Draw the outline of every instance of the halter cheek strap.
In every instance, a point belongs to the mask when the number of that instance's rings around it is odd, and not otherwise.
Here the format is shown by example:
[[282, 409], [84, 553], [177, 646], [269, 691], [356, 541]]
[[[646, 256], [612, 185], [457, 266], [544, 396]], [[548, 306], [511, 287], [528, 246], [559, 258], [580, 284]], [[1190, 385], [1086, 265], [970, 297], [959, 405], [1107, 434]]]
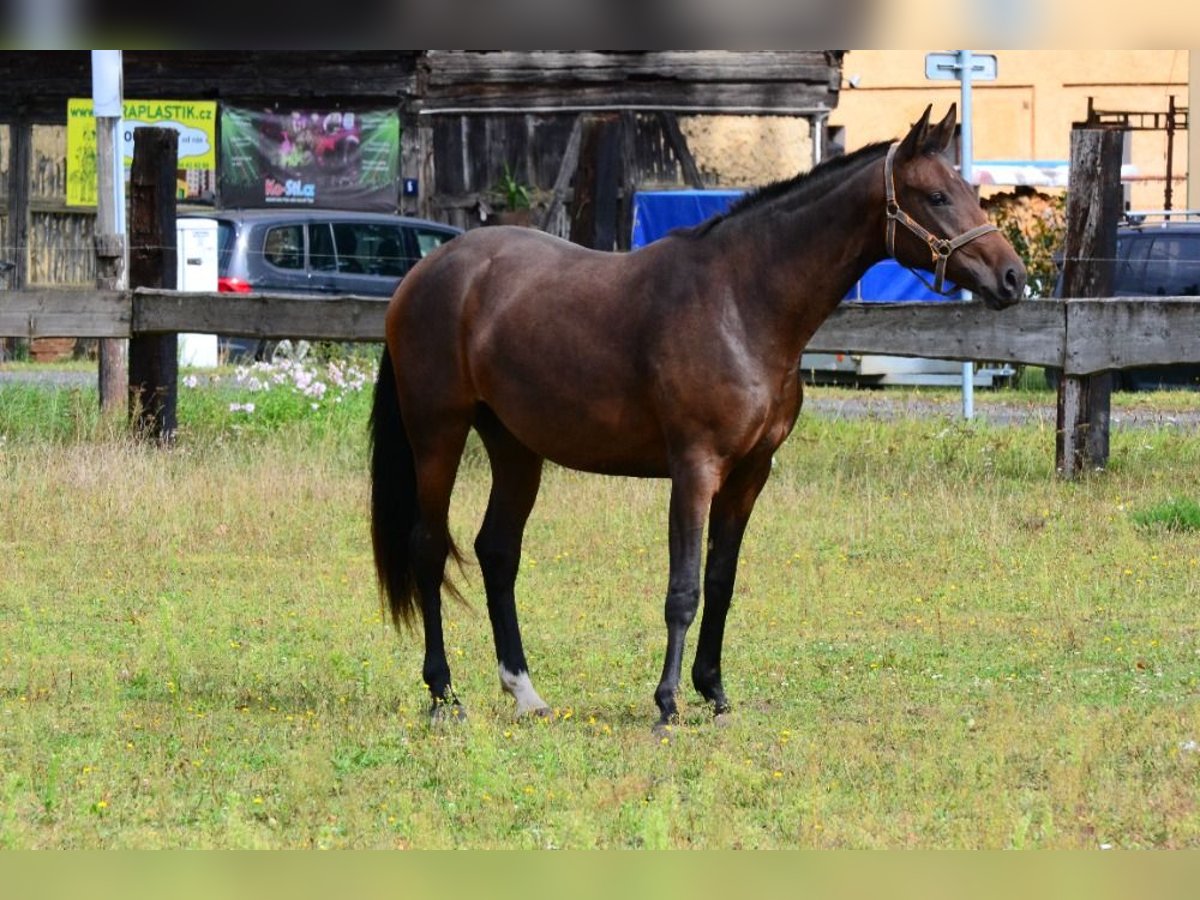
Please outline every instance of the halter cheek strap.
[[896, 197], [893, 174], [894, 158], [900, 142], [894, 142], [888, 150], [885, 162], [886, 220], [886, 246], [889, 256], [896, 259], [894, 250], [896, 223], [902, 224], [929, 247], [934, 265], [935, 280], [933, 286], [917, 273], [920, 280], [937, 293], [948, 294], [943, 289], [947, 264], [952, 252], [980, 236], [1000, 230], [990, 223], [977, 226], [952, 239], [938, 237], [929, 231], [899, 207]]

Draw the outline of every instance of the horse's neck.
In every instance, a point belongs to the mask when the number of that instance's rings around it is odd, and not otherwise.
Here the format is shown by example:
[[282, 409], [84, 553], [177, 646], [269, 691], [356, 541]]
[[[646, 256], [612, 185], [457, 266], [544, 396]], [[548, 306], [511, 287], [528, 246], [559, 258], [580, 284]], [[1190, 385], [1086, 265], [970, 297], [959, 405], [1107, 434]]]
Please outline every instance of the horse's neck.
[[777, 202], [742, 221], [732, 236], [746, 247], [753, 264], [739, 267], [737, 296], [776, 336], [773, 341], [788, 345], [786, 353], [798, 352], [871, 264], [885, 257], [883, 188], [876, 189], [874, 181], [883, 177], [879, 166], [872, 165], [854, 174], [827, 194], [804, 205], [788, 205], [785, 201]]

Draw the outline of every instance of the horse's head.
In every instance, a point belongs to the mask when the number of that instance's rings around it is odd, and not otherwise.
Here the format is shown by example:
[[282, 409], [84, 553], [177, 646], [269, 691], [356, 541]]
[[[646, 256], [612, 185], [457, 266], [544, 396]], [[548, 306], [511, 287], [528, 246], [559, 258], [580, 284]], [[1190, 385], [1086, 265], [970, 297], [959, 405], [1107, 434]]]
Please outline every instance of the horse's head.
[[944, 119], [934, 126], [929, 123], [931, 105], [903, 139], [891, 147], [885, 167], [885, 189], [887, 193], [887, 237], [889, 253], [904, 265], [935, 270], [940, 291], [943, 276], [981, 296], [990, 307], [1000, 309], [1015, 303], [1023, 296], [1026, 280], [1026, 268], [1008, 241], [988, 221], [972, 188], [962, 179], [946, 155], [955, 134], [956, 107], [953, 103]]

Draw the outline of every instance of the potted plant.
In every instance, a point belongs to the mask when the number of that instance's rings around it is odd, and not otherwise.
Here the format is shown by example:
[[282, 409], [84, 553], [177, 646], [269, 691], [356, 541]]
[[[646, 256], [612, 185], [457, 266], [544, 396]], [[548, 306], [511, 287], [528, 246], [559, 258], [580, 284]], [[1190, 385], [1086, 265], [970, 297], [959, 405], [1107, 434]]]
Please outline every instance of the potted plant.
[[528, 226], [533, 225], [533, 212], [531, 206], [531, 192], [528, 186], [516, 178], [507, 162], [504, 167], [504, 173], [497, 184], [496, 189], [503, 196], [504, 208], [493, 215], [496, 224], [506, 224]]

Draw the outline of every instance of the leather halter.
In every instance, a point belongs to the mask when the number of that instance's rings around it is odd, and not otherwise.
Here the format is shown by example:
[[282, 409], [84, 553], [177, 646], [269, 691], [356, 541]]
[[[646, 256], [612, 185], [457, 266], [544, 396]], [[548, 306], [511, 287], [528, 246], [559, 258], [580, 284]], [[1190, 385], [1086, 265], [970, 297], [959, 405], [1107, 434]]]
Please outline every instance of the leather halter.
[[896, 258], [894, 246], [896, 221], [900, 222], [929, 247], [934, 265], [935, 280], [933, 285], [929, 285], [917, 272], [918, 277], [937, 293], [946, 294], [943, 288], [948, 260], [954, 251], [978, 237], [1000, 230], [990, 223], [977, 226], [952, 239], [941, 238], [930, 232], [899, 207], [896, 197], [893, 174], [894, 158], [900, 141], [890, 144], [884, 166], [886, 199], [886, 248], [890, 257]]

